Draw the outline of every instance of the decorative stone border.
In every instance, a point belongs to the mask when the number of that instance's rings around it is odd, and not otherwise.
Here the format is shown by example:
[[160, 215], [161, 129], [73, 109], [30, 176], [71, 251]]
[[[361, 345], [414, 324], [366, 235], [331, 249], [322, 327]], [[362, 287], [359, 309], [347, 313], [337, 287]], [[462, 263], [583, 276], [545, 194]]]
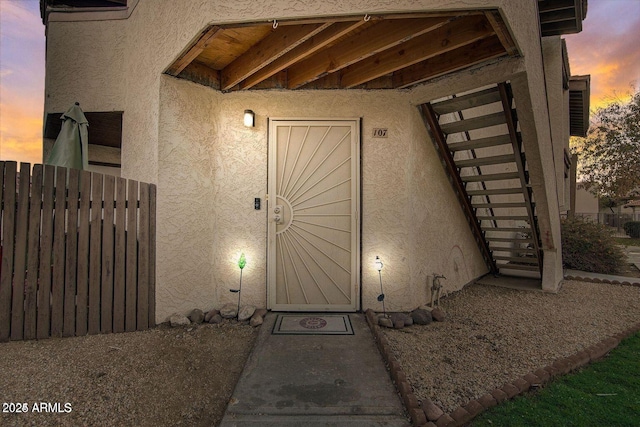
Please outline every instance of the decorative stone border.
[[374, 336], [379, 349], [386, 363], [400, 395], [414, 426], [427, 427], [441, 427], [462, 426], [487, 409], [530, 390], [542, 386], [553, 378], [567, 374], [603, 357], [612, 350], [617, 347], [621, 340], [640, 331], [640, 323], [633, 326], [594, 345], [565, 358], [558, 359], [550, 365], [529, 373], [486, 394], [459, 407], [449, 414], [446, 413], [429, 399], [420, 403], [413, 393], [412, 388], [398, 361], [393, 355], [389, 343], [377, 323], [376, 313], [370, 309], [365, 312], [368, 324]]
[[565, 275], [563, 279], [569, 280], [573, 280], [589, 282], [594, 283], [603, 283], [607, 284], [620, 285], [640, 287], [640, 279], [630, 278], [626, 278], [630, 280], [619, 281], [621, 280], [602, 278], [596, 278], [588, 276], [576, 275]]

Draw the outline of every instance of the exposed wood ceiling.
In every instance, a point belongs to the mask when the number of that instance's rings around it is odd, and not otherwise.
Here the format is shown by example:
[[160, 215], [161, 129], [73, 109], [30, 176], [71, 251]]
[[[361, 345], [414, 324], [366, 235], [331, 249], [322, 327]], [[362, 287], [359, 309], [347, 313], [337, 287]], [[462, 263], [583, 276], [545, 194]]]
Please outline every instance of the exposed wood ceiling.
[[165, 73], [225, 91], [274, 88], [299, 89], [406, 88], [433, 78], [502, 56], [517, 55], [518, 51], [511, 35], [497, 10], [479, 11], [361, 16], [261, 23], [225, 26], [213, 25], [205, 29], [168, 69]]
[[582, 32], [582, 21], [586, 18], [587, 10], [587, 0], [538, 0], [538, 5], [540, 20], [541, 32], [542, 36], [549, 36], [571, 34]]

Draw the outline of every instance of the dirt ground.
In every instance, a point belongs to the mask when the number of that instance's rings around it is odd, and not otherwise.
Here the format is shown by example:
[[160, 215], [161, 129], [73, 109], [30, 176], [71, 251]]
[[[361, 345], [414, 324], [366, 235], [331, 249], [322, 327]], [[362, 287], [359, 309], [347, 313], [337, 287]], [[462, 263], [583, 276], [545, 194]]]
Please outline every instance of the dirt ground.
[[640, 287], [603, 284], [566, 280], [558, 294], [514, 290], [483, 285], [472, 285], [443, 299], [442, 307], [447, 315], [445, 321], [424, 326], [416, 325], [399, 330], [383, 329], [395, 356], [399, 361], [412, 386], [418, 400], [430, 399], [447, 412], [451, 412], [461, 405], [530, 372], [542, 368], [556, 360], [576, 353], [640, 322]]
[[245, 324], [227, 322], [219, 325], [204, 325], [174, 328], [164, 325], [142, 332], [0, 343], [0, 358], [3, 367], [0, 371], [0, 397], [3, 406], [0, 415], [1, 426], [120, 426], [214, 426], [220, 422], [228, 401], [257, 335], [257, 330]]

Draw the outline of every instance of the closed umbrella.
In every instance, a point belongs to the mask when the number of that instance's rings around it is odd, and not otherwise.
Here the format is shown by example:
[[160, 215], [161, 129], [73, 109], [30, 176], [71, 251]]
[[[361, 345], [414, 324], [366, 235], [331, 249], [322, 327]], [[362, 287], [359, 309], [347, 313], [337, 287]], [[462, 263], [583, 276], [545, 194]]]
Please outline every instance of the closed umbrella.
[[88, 122], [82, 110], [77, 102], [73, 106], [66, 111], [61, 117], [63, 121], [62, 127], [46, 163], [52, 165], [78, 169], [88, 169]]

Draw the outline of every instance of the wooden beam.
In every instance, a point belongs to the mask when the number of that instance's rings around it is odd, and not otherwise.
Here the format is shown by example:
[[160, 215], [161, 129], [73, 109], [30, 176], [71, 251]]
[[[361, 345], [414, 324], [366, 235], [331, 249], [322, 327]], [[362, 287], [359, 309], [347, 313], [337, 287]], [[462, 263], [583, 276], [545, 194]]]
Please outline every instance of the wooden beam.
[[211, 87], [217, 90], [220, 90], [220, 71], [215, 70], [196, 60], [189, 64], [178, 76], [179, 78], [183, 78], [194, 82], [200, 84]]
[[332, 22], [321, 24], [315, 24], [285, 27], [278, 29], [252, 47], [252, 48], [223, 69], [221, 73], [221, 89], [226, 90], [231, 88], [300, 45], [312, 37], [322, 32], [332, 24]]
[[212, 41], [223, 31], [219, 26], [212, 26], [202, 32], [195, 44], [185, 52], [167, 69], [166, 73], [171, 75], [176, 76], [190, 64], [195, 58], [199, 56], [202, 51], [207, 48]]
[[355, 21], [335, 23], [324, 31], [309, 39], [249, 77], [240, 84], [240, 89], [248, 89], [254, 86], [260, 82], [315, 53], [331, 43], [343, 37], [366, 22], [362, 19]]
[[394, 84], [395, 88], [405, 88], [436, 77], [475, 65], [484, 61], [501, 56], [506, 54], [505, 50], [497, 36], [494, 36], [489, 38], [480, 40], [470, 45], [465, 46], [443, 54], [403, 69], [394, 73]]
[[494, 31], [500, 40], [507, 53], [511, 56], [518, 54], [518, 50], [512, 37], [510, 32], [502, 18], [500, 12], [496, 10], [485, 11], [485, 16], [493, 28]]
[[450, 19], [442, 18], [408, 19], [403, 21], [387, 20], [376, 23], [356, 35], [290, 67], [288, 73], [289, 82], [288, 87], [294, 89], [322, 77], [328, 73], [332, 73], [371, 56], [433, 30], [447, 23]]
[[458, 48], [494, 34], [492, 28], [484, 16], [474, 16], [458, 19], [427, 33], [394, 47], [369, 57], [364, 60], [350, 66], [342, 71], [342, 87], [350, 88], [425, 60], [448, 51]]

